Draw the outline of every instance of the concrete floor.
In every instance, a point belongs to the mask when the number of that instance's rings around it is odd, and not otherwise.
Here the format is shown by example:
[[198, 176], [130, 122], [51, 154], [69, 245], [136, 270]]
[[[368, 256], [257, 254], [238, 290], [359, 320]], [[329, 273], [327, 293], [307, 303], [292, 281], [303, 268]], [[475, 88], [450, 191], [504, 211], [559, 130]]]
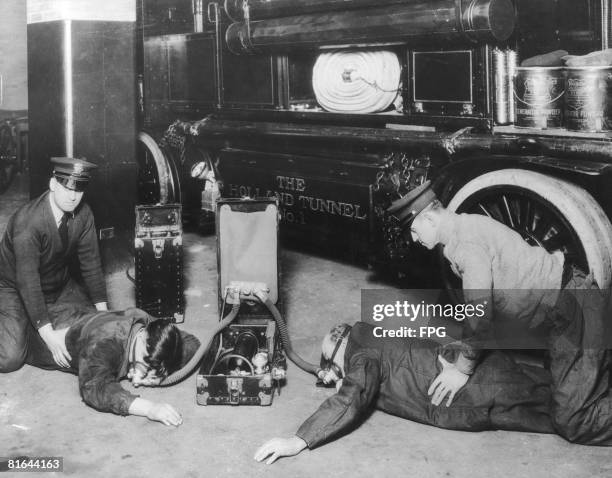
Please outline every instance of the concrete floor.
[[[95, 411], [80, 401], [76, 377], [60, 372], [48, 372], [26, 366], [16, 372], [0, 376], [0, 456], [63, 456], [64, 475], [81, 477], [298, 477], [317, 476], [356, 477], [387, 476], [424, 477], [539, 477], [572, 478], [612, 476], [612, 454], [609, 448], [586, 447], [569, 444], [557, 436], [506, 432], [467, 433], [442, 430], [375, 412], [357, 429], [347, 436], [313, 451], [305, 451], [297, 457], [282, 459], [270, 467], [251, 459], [259, 445], [274, 436], [290, 436], [332, 391], [314, 388], [313, 378], [289, 363], [287, 384], [271, 407], [203, 407], [195, 404], [195, 378], [191, 377], [175, 387], [138, 390], [143, 397], [172, 404], [183, 414], [184, 424], [175, 430], [139, 417], [120, 417]], [[285, 312], [296, 349], [307, 359], [318, 360], [320, 338], [337, 321], [355, 322], [360, 317], [360, 289], [390, 287], [364, 269], [293, 251], [282, 251], [282, 260]], [[186, 293], [187, 307], [184, 328], [199, 335], [210, 329], [217, 320], [215, 238], [189, 233], [185, 235]], [[129, 258], [128, 248], [117, 244], [108, 244], [105, 251], [108, 290], [112, 307], [118, 309], [134, 305], [133, 287], [124, 274]], [[25, 178], [18, 178], [9, 191], [0, 197], [0, 234], [4, 229], [8, 215], [27, 199]]]

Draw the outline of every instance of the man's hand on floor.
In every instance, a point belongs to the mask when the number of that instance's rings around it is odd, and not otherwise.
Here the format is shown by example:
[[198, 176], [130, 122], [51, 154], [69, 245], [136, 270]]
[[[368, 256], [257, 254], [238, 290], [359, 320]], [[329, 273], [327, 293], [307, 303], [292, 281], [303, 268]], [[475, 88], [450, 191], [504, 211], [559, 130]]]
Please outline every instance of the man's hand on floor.
[[68, 328], [54, 330], [51, 324], [47, 324], [37, 330], [47, 346], [52, 355], [55, 362], [60, 366], [66, 368], [70, 367], [71, 356], [67, 350], [65, 342], [65, 339]]
[[175, 408], [168, 404], [153, 402], [149, 400], [138, 397], [131, 402], [128, 410], [129, 414], [134, 415], [147, 417], [150, 420], [160, 422], [168, 426], [173, 426], [177, 427], [182, 424], [183, 420], [181, 415]]
[[428, 395], [432, 396], [431, 403], [436, 406], [440, 405], [446, 396], [448, 396], [446, 407], [450, 406], [457, 392], [467, 383], [470, 376], [459, 371], [455, 365], [447, 361], [439, 354], [438, 359], [442, 366], [442, 370], [432, 383], [428, 390]]
[[183, 420], [179, 412], [175, 409], [171, 405], [163, 403], [152, 403], [152, 405], [148, 412], [146, 416], [151, 420], [160, 422], [168, 426], [173, 426], [177, 427], [182, 424]]
[[256, 461], [260, 462], [269, 457], [265, 464], [271, 464], [279, 458], [285, 456], [293, 456], [301, 452], [308, 445], [300, 437], [295, 436], [290, 438], [275, 438], [270, 440], [263, 445], [255, 452], [254, 457]]

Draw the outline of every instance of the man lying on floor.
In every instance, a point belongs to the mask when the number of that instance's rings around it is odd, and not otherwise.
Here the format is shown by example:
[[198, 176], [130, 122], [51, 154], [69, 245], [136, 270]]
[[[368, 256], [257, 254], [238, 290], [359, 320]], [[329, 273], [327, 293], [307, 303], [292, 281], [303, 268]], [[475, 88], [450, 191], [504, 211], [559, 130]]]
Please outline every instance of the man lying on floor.
[[[255, 460], [271, 464], [279, 457], [296, 455], [307, 447], [311, 449], [340, 436], [355, 427], [371, 407], [414, 421], [447, 429], [470, 431], [478, 431], [499, 429], [543, 433], [561, 433], [550, 414], [551, 392], [551, 374], [542, 367], [517, 363], [506, 353], [495, 351], [485, 356], [477, 369], [449, 406], [432, 406], [430, 395], [436, 378], [444, 369], [452, 373], [454, 366], [442, 356], [446, 353], [440, 345], [432, 341], [414, 338], [374, 338], [371, 324], [358, 322], [352, 328], [345, 324], [337, 325], [323, 340], [323, 358], [332, 362], [337, 371], [328, 373], [334, 381], [340, 381], [337, 393], [326, 400], [313, 415], [304, 422], [292, 438], [273, 438], [259, 448], [254, 455]], [[608, 444], [591, 438], [587, 444]], [[612, 419], [612, 413], [608, 413], [608, 420]]]
[[68, 369], [58, 366], [48, 349], [36, 333], [32, 335], [26, 363], [49, 370], [60, 370], [78, 374], [80, 393], [86, 404], [97, 410], [122, 415], [138, 415], [171, 426], [180, 426], [182, 418], [178, 411], [169, 404], [153, 402], [139, 397], [123, 388], [119, 382], [124, 378], [129, 378], [134, 386], [154, 386], [159, 384], [163, 378], [179, 369], [197, 350], [199, 342], [195, 337], [179, 329], [168, 320], [155, 320], [142, 310], [130, 308], [120, 312], [93, 312], [71, 304], [66, 304], [51, 311], [54, 330], [68, 329], [65, 341], [70, 360]]

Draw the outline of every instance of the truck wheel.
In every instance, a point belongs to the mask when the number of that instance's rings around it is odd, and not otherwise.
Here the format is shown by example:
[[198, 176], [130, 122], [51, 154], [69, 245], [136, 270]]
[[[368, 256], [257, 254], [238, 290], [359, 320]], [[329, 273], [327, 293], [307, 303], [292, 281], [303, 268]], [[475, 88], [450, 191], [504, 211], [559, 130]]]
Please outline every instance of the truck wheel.
[[172, 163], [153, 138], [147, 133], [142, 132], [138, 134], [137, 157], [139, 169], [138, 176], [138, 196], [139, 204], [164, 204], [176, 202], [180, 202], [180, 191], [179, 187], [178, 176]]
[[[592, 272], [600, 288], [608, 288], [612, 281], [612, 224], [597, 202], [586, 190], [566, 181], [532, 171], [517, 169], [505, 169], [487, 173], [477, 177], [466, 184], [455, 194], [447, 208], [458, 213], [484, 214], [514, 229], [530, 244], [542, 246], [549, 251], [560, 250], [578, 267], [587, 272]], [[445, 277], [447, 284], [452, 287], [451, 280]], [[445, 275], [452, 274], [449, 269]]]

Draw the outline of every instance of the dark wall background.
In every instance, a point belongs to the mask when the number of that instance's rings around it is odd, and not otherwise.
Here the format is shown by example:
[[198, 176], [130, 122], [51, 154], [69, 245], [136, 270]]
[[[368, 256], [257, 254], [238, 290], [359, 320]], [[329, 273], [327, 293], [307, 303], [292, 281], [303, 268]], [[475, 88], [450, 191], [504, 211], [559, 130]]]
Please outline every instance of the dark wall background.
[[135, 24], [130, 22], [71, 21], [72, 75], [64, 69], [63, 40], [66, 24], [61, 21], [28, 24], [28, 47], [30, 144], [31, 196], [36, 196], [46, 189], [51, 168], [49, 158], [53, 156], [66, 156], [69, 152], [66, 146], [66, 113], [68, 104], [64, 88], [67, 81], [72, 81], [73, 121], [73, 155], [96, 163], [98, 168], [86, 194], [86, 200], [93, 208], [98, 229], [113, 227], [117, 230], [131, 229], [134, 221], [134, 210], [137, 187], [136, 140], [136, 82], [134, 49]]

